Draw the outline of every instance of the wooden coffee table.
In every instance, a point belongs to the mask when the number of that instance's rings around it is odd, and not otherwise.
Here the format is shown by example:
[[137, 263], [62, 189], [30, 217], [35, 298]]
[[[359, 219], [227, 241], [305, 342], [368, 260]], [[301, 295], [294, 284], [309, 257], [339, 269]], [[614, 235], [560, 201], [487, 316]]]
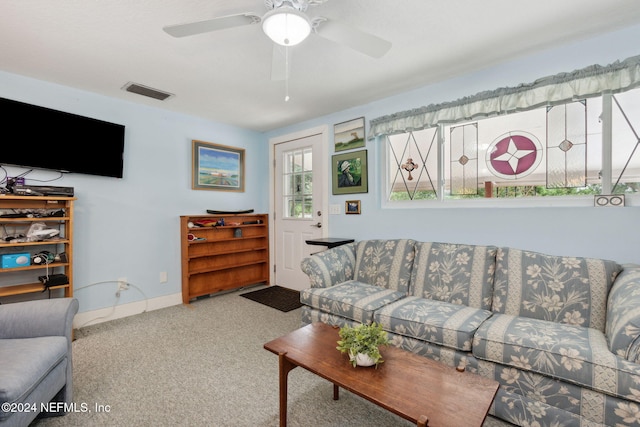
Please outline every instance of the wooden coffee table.
[[422, 356], [391, 346], [381, 348], [384, 362], [377, 367], [352, 367], [346, 354], [340, 353], [336, 348], [339, 337], [337, 328], [321, 323], [312, 323], [263, 345], [265, 349], [279, 356], [279, 382], [280, 426], [287, 426], [287, 380], [289, 371], [299, 366], [333, 383], [335, 400], [339, 399], [339, 387], [344, 388], [403, 418], [416, 423], [420, 427], [439, 427], [482, 426], [498, 388], [498, 382], [470, 373], [464, 372]]

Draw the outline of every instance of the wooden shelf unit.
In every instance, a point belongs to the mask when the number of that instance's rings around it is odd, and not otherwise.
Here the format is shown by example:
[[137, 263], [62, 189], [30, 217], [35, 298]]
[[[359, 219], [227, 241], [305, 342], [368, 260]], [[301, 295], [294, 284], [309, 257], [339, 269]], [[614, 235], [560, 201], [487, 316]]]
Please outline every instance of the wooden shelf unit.
[[[52, 216], [28, 217], [25, 212], [25, 217], [0, 217], [0, 224], [5, 238], [7, 234], [25, 234], [31, 225], [37, 222], [45, 223], [48, 228], [54, 228], [60, 231], [59, 235], [51, 239], [40, 241], [13, 243], [4, 239], [0, 240], [0, 255], [19, 253], [29, 253], [31, 257], [39, 252], [47, 251], [55, 255], [65, 252], [66, 256], [66, 262], [55, 261], [48, 264], [42, 264], [11, 268], [0, 268], [0, 297], [6, 297], [46, 291], [45, 286], [38, 280], [38, 276], [61, 273], [66, 275], [69, 280], [68, 284], [50, 287], [49, 290], [64, 289], [64, 297], [73, 297], [73, 204], [76, 198], [72, 197], [26, 196], [0, 195], [0, 213], [24, 212], [26, 210], [39, 210], [44, 209], [48, 212], [63, 210], [64, 216]], [[15, 284], [16, 278], [12, 278], [17, 272], [20, 276]]]
[[[185, 215], [180, 217], [182, 277], [182, 295], [184, 304], [189, 304], [191, 300], [197, 297], [260, 283], [269, 284], [269, 235], [267, 214], [221, 214], [219, 215]], [[225, 226], [188, 226], [199, 221], [218, 221], [224, 219]], [[189, 240], [189, 234], [204, 240]], [[262, 221], [258, 224], [244, 224], [244, 223]]]

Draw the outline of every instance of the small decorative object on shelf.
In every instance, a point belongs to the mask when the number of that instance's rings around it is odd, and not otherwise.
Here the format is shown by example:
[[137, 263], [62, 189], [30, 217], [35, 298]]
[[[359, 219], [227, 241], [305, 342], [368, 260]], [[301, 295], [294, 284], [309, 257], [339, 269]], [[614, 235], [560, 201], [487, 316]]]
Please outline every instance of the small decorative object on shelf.
[[343, 327], [339, 330], [340, 339], [336, 348], [342, 353], [348, 353], [350, 361], [353, 367], [360, 366], [377, 366], [384, 361], [380, 352], [380, 346], [385, 346], [389, 344], [388, 334], [383, 329], [381, 325], [374, 322], [369, 325], [361, 324], [354, 327], [347, 325]]

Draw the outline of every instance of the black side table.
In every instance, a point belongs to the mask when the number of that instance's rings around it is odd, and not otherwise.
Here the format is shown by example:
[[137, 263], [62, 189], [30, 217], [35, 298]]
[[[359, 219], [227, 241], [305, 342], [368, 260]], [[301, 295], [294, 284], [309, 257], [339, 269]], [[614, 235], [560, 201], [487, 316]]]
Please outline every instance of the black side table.
[[318, 239], [306, 240], [305, 242], [310, 245], [325, 246], [329, 249], [342, 245], [354, 242], [354, 239], [340, 238], [322, 238]]

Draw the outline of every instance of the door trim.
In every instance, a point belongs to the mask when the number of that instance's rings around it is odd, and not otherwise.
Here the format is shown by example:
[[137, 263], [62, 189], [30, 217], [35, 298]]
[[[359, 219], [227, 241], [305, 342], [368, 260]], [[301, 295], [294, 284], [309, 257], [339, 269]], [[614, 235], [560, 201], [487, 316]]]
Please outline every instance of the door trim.
[[[327, 124], [316, 127], [280, 136], [273, 137], [269, 139], [269, 223], [269, 241], [270, 263], [269, 269], [270, 273], [270, 283], [275, 284], [274, 267], [276, 261], [275, 256], [275, 202], [274, 198], [275, 190], [275, 146], [278, 144], [319, 134], [321, 135], [321, 149], [322, 153], [321, 162], [321, 168], [325, 176], [328, 177], [330, 172], [328, 169], [328, 136], [329, 128]], [[329, 219], [328, 210], [329, 202], [328, 200], [329, 194], [328, 190], [331, 184], [331, 180], [325, 179], [325, 184], [323, 187], [323, 199], [322, 203], [323, 221], [322, 234], [324, 238], [328, 236]]]

